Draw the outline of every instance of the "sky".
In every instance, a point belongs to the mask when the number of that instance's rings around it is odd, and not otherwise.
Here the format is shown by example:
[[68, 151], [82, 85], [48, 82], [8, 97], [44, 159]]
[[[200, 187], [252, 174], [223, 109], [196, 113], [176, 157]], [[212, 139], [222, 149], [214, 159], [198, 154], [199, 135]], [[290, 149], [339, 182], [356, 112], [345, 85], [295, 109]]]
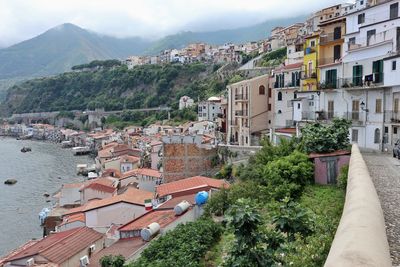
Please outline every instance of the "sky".
[[72, 23], [84, 28], [100, 33], [120, 37], [138, 36], [154, 39], [182, 31], [205, 31], [235, 28], [257, 24], [271, 19], [292, 17], [309, 14], [313, 11], [336, 4], [341, 0], [0, 0], [0, 47], [6, 47], [24, 40], [32, 38], [55, 26], [65, 23]]

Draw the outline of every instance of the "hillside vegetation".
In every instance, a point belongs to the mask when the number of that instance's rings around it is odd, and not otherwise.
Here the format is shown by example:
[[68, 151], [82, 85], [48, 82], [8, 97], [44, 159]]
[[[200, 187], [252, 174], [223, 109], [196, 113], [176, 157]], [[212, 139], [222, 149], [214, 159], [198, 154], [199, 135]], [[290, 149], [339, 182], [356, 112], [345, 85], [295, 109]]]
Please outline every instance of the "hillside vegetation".
[[94, 70], [63, 73], [54, 77], [33, 79], [12, 87], [8, 90], [6, 98], [1, 108], [8, 115], [12, 113], [38, 112], [42, 111], [79, 110], [102, 108], [109, 110], [133, 109], [166, 105], [177, 108], [179, 97], [187, 95], [195, 99], [202, 99], [211, 95], [221, 93], [224, 89], [227, 82], [219, 80], [215, 74], [216, 66], [207, 66], [203, 64], [194, 64], [186, 65], [172, 64], [170, 65], [156, 65], [138, 66], [129, 71], [126, 66], [99, 67]]

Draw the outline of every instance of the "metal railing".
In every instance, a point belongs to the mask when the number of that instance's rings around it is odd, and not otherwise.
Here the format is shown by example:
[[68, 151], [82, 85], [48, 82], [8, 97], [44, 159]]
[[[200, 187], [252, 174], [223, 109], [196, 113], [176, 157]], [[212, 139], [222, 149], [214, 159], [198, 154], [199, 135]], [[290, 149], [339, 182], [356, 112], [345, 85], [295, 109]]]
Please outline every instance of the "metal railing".
[[375, 73], [368, 75], [360, 76], [356, 76], [349, 78], [343, 78], [339, 79], [338, 83], [341, 88], [345, 88], [364, 87], [370, 87], [379, 86], [383, 84], [384, 80], [384, 73], [378, 72], [380, 73]]
[[365, 112], [355, 111], [351, 111], [353, 112], [345, 112], [343, 118], [350, 120], [351, 120], [353, 125], [357, 125], [360, 126], [364, 125]]
[[330, 42], [336, 41], [338, 40], [342, 40], [342, 36], [340, 32], [340, 34], [328, 33], [323, 35], [320, 38], [320, 45], [324, 45]]
[[393, 37], [390, 33], [389, 35], [387, 30], [383, 32], [377, 33], [368, 37], [361, 38], [357, 38], [356, 43], [348, 43], [348, 50], [351, 51], [372, 46], [378, 44], [386, 42], [393, 42]]
[[390, 123], [400, 123], [400, 113], [399, 111], [387, 110], [385, 112], [385, 122]]
[[339, 63], [341, 62], [340, 58], [329, 57], [327, 58], [320, 58], [318, 62], [320, 66], [330, 64]]
[[236, 110], [235, 112], [235, 116], [248, 116], [248, 110]]
[[235, 100], [248, 100], [248, 95], [246, 94], [236, 94], [235, 96]]
[[301, 79], [309, 79], [313, 78], [313, 79], [317, 78], [317, 70], [315, 69], [306, 69], [301, 72]]

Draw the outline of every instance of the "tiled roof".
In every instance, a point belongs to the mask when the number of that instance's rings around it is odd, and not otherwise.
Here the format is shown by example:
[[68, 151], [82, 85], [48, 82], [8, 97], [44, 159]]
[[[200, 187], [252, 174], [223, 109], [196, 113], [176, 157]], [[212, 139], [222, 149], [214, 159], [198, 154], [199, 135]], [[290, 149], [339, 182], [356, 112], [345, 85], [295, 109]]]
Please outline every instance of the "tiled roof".
[[309, 154], [309, 158], [314, 159], [312, 158], [326, 157], [339, 156], [346, 155], [350, 155], [351, 153], [351, 151], [347, 150], [337, 150], [337, 151], [326, 153], [313, 153]]
[[121, 157], [121, 162], [126, 162], [135, 163], [140, 161], [140, 158], [138, 157], [126, 155], [122, 156]]
[[65, 225], [65, 224], [79, 221], [85, 223], [86, 220], [85, 215], [83, 212], [81, 213], [73, 214], [65, 217], [64, 216], [63, 221], [59, 226]]
[[121, 178], [123, 179], [134, 176], [140, 175], [144, 176], [148, 176], [152, 177], [161, 178], [162, 174], [157, 170], [146, 168], [140, 168], [138, 169], [134, 169], [130, 171], [123, 173]]
[[159, 206], [157, 208], [158, 210], [167, 209], [174, 209], [175, 206], [183, 201], [186, 201], [193, 205], [195, 204], [195, 195], [197, 194], [189, 194], [191, 195], [186, 195], [182, 196], [174, 197], [167, 201], [163, 203]]
[[38, 240], [30, 240], [19, 247], [13, 250], [6, 255], [0, 258], [0, 266], [4, 266], [5, 263], [9, 261], [9, 259], [10, 259], [21, 252], [22, 251], [27, 249], [32, 246], [38, 242], [40, 241]]
[[95, 182], [88, 185], [81, 189], [81, 191], [85, 189], [92, 189], [98, 191], [100, 191], [108, 193], [114, 193], [117, 189], [115, 187]]
[[134, 253], [138, 251], [140, 248], [148, 243], [144, 241], [141, 237], [135, 237], [137, 238], [124, 239], [120, 240], [108, 247], [93, 255], [90, 259], [90, 263], [87, 267], [100, 267], [100, 263], [99, 262], [102, 257], [108, 255], [115, 255], [113, 256], [121, 255], [125, 257], [127, 259], [134, 255]]
[[188, 178], [177, 181], [156, 186], [156, 192], [160, 198], [161, 197], [166, 196], [174, 193], [188, 191], [192, 189], [199, 188], [207, 186], [214, 188], [225, 188], [229, 187], [229, 183], [223, 180], [221, 180], [200, 176], [196, 176], [194, 177]]
[[163, 228], [178, 218], [175, 213], [174, 210], [169, 209], [167, 210], [153, 210], [144, 214], [141, 216], [124, 225], [119, 228], [119, 231], [126, 231], [141, 230], [141, 229], [146, 227], [150, 224], [154, 222], [156, 222], [161, 226], [159, 227]]
[[123, 194], [99, 200], [95, 200], [88, 203], [86, 205], [68, 210], [64, 215], [71, 214], [79, 212], [86, 212], [95, 209], [111, 205], [122, 202], [128, 203], [136, 205], [144, 206], [144, 200], [153, 198], [153, 193], [147, 191], [141, 190], [131, 187], [129, 187]]
[[303, 63], [304, 62], [298, 62], [300, 63], [289, 64], [285, 66], [284, 67], [285, 70], [290, 69], [294, 69], [302, 67]]
[[35, 255], [40, 255], [45, 258], [52, 263], [61, 264], [63, 263], [84, 249], [103, 237], [103, 235], [89, 228], [85, 227], [81, 227], [57, 233], [52, 234], [33, 245], [15, 255], [7, 260], [10, 261], [28, 257]]
[[275, 132], [280, 133], [292, 134], [296, 134], [296, 129], [294, 128], [283, 128], [279, 129], [276, 129]]

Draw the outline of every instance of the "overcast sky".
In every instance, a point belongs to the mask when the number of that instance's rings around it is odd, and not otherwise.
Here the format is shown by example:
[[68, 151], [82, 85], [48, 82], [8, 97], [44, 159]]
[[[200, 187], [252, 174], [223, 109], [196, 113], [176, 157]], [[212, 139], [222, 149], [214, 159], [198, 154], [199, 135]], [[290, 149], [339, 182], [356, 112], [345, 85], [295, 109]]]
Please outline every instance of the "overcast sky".
[[341, 0], [0, 0], [0, 47], [4, 47], [33, 37], [53, 27], [63, 23], [69, 22], [90, 30], [119, 37], [136, 36], [155, 38], [185, 30], [200, 31], [234, 28], [256, 24], [270, 19], [292, 17], [300, 15], [307, 15], [316, 10], [338, 3]]

